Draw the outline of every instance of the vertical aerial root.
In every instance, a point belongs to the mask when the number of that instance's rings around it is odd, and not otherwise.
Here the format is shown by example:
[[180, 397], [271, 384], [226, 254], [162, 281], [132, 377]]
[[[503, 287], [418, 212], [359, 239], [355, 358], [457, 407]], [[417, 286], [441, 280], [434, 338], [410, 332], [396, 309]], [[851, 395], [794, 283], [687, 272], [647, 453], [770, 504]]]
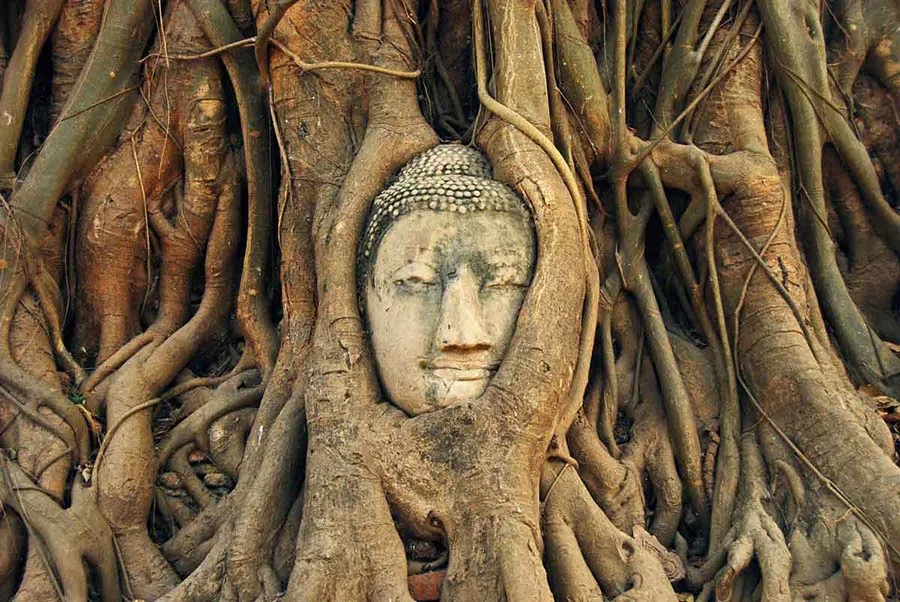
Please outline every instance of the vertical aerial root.
[[[248, 221], [246, 247], [238, 295], [237, 312], [241, 327], [265, 381], [270, 377], [276, 359], [279, 340], [269, 312], [267, 286], [269, 237], [272, 226], [271, 179], [269, 149], [269, 123], [258, 69], [249, 50], [237, 49], [221, 56], [234, 88], [239, 107], [248, 189]], [[207, 37], [214, 46], [221, 46], [244, 39], [226, 8], [216, 0], [189, 0], [190, 7]]]
[[24, 124], [36, 67], [42, 49], [66, 0], [27, 0], [25, 7], [25, 12], [18, 40], [0, 86], [0, 149], [0, 189], [10, 189], [14, 177], [15, 161], [22, 129]]
[[39, 239], [65, 189], [97, 160], [115, 140], [136, 96], [133, 80], [140, 64], [138, 59], [150, 35], [153, 25], [150, 0], [111, 0], [106, 4], [103, 22], [92, 52], [73, 89], [62, 116], [46, 139], [21, 187], [13, 193], [12, 205], [21, 211], [18, 217], [26, 233], [35, 240]]
[[240, 593], [241, 598], [254, 599], [265, 584], [259, 580], [260, 571], [270, 568], [275, 560], [273, 546], [276, 535], [298, 493], [301, 484], [302, 462], [305, 455], [306, 421], [305, 410], [305, 386], [300, 386], [295, 392], [279, 414], [268, 437], [259, 471], [255, 476], [247, 475], [252, 481], [252, 487], [248, 492], [234, 523], [234, 537], [228, 551], [228, 574]]
[[[771, 53], [780, 58], [774, 64], [790, 107], [801, 192], [810, 210], [805, 213], [809, 244], [808, 254], [810, 270], [817, 293], [851, 372], [859, 382], [873, 384], [895, 394], [900, 384], [900, 362], [869, 327], [851, 297], [837, 267], [833, 243], [826, 227], [822, 155], [824, 143], [828, 137], [835, 143], [861, 191], [863, 198], [880, 219], [874, 224], [889, 233], [884, 240], [896, 251], [900, 248], [900, 217], [884, 200], [868, 154], [832, 101], [826, 71], [824, 42], [817, 9], [811, 5], [795, 5], [774, 0], [767, 0], [757, 3], [767, 32], [766, 40]], [[805, 31], [809, 35], [794, 35]]]
[[633, 412], [632, 440], [628, 444], [622, 458], [624, 464], [631, 468], [632, 478], [640, 479], [645, 471], [656, 502], [649, 531], [665, 545], [671, 544], [682, 515], [682, 482], [676, 468], [676, 462], [658, 385], [650, 361], [642, 361], [640, 402]]

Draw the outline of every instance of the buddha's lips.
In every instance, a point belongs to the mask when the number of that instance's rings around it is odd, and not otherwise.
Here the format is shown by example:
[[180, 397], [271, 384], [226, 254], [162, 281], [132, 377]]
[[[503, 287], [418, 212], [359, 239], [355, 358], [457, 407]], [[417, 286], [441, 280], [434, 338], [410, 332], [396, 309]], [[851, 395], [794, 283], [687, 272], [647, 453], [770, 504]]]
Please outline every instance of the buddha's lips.
[[437, 376], [443, 380], [462, 381], [472, 381], [485, 380], [490, 378], [494, 371], [486, 368], [459, 368], [442, 367], [438, 368], [432, 368], [432, 372]]
[[435, 375], [443, 380], [462, 381], [475, 381], [489, 379], [497, 369], [500, 363], [472, 362], [460, 362], [444, 360], [437, 360], [429, 363], [428, 367]]

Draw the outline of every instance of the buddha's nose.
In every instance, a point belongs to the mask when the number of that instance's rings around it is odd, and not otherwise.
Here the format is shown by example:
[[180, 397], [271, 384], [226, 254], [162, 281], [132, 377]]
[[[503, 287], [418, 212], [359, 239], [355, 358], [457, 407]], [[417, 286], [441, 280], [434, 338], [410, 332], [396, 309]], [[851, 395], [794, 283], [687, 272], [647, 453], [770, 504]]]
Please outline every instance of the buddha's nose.
[[490, 349], [491, 341], [484, 319], [482, 303], [480, 297], [478, 279], [467, 266], [463, 266], [458, 271], [455, 277], [451, 278], [444, 290], [441, 307], [441, 313], [436, 334], [438, 348], [442, 351], [473, 351]]

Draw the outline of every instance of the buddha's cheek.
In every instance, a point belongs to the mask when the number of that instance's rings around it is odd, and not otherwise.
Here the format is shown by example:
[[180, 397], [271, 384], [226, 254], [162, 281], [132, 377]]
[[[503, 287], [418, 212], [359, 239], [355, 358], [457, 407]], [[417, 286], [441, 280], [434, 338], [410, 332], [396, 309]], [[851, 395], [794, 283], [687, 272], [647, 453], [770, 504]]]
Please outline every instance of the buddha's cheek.
[[493, 350], [493, 354], [498, 360], [504, 357], [515, 327], [518, 315], [524, 296], [524, 292], [519, 290], [509, 290], [488, 293], [482, 301], [482, 310], [483, 320], [489, 329]]
[[425, 299], [385, 292], [380, 294], [369, 294], [367, 310], [369, 325], [378, 371], [386, 397], [410, 415], [416, 415], [434, 408], [433, 400], [438, 393], [428, 393], [437, 384], [430, 381], [426, 364], [431, 350], [438, 309]]

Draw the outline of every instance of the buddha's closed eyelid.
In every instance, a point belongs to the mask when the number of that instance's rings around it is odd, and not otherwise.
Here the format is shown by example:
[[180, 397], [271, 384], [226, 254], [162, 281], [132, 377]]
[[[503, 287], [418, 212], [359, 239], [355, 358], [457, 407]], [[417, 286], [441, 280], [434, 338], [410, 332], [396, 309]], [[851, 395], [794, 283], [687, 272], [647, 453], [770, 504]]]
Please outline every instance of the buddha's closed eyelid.
[[395, 270], [391, 276], [390, 281], [396, 290], [407, 293], [414, 293], [429, 292], [436, 289], [438, 285], [438, 278], [436, 270], [429, 265], [421, 263], [412, 263]]
[[429, 264], [422, 262], [412, 262], [401, 267], [392, 272], [389, 278], [391, 282], [406, 281], [433, 283], [437, 281], [438, 273], [435, 267]]
[[483, 288], [490, 289], [524, 288], [528, 286], [530, 279], [529, 271], [522, 268], [522, 266], [516, 266], [511, 264], [492, 265], [483, 283]]

